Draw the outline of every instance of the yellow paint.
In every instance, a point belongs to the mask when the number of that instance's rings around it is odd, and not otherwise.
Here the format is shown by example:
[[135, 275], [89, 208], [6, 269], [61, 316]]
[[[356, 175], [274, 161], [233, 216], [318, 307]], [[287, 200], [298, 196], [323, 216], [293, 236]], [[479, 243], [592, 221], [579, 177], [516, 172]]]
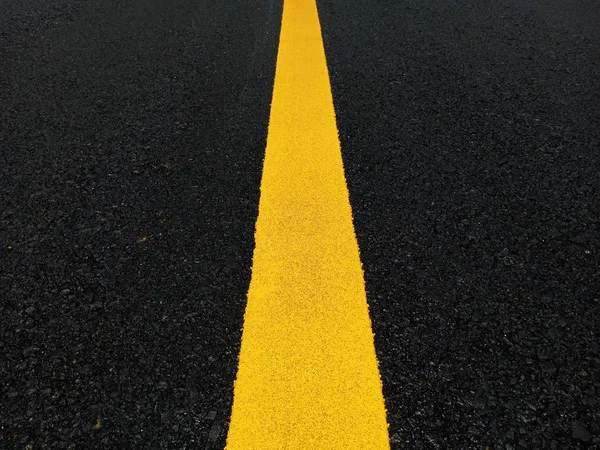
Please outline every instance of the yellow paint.
[[296, 449], [300, 450], [359, 449], [374, 450], [389, 449], [386, 416], [359, 254], [345, 179], [329, 79], [315, 0], [285, 0], [255, 239], [256, 244], [244, 326], [227, 449], [240, 450]]

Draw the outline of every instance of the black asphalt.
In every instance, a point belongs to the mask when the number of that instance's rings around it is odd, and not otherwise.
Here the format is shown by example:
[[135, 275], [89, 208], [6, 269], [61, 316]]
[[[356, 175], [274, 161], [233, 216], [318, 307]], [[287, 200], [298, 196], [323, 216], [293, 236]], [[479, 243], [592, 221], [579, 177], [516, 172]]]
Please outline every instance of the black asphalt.
[[[253, 239], [282, 5], [282, 0], [0, 0], [0, 449], [218, 449], [224, 446], [250, 271]], [[518, 450], [600, 449], [600, 80], [600, 5], [591, 0], [465, 0], [318, 0], [357, 235], [363, 259], [393, 449]]]
[[48, 448], [181, 449], [222, 447], [231, 401], [249, 274], [282, 4], [268, 0], [208, 1], [0, 0], [0, 128], [1, 301], [0, 308], [0, 449]]
[[592, 25], [600, 25], [600, 3], [584, 13], [571, 2], [561, 2], [566, 14], [539, 1], [521, 2], [517, 0], [448, 2], [440, 0], [319, 0], [320, 11], [345, 164], [363, 263], [388, 411], [393, 449], [557, 449], [600, 448], [600, 36]]

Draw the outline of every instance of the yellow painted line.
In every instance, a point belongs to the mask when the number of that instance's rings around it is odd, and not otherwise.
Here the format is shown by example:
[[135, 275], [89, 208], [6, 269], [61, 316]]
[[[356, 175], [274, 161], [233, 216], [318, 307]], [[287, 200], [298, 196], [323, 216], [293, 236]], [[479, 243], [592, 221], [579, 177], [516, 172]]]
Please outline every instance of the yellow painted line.
[[231, 450], [297, 449], [301, 450], [358, 449], [374, 450], [389, 449], [386, 415], [360, 260], [344, 173], [326, 61], [315, 0], [285, 0], [263, 174], [251, 281], [248, 297], [227, 447]]

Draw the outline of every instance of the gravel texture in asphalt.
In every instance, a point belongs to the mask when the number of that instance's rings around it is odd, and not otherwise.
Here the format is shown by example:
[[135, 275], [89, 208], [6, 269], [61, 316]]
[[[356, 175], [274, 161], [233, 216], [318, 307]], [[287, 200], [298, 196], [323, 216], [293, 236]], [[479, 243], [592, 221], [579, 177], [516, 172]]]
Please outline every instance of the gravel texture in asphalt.
[[[222, 449], [229, 418], [250, 267], [282, 4], [281, 0], [109, 0], [0, 0], [0, 449]], [[518, 450], [600, 449], [600, 5], [590, 0], [489, 0], [454, 2], [439, 0], [318, 0], [348, 184], [365, 276], [387, 409], [392, 449]]]
[[222, 448], [230, 407], [253, 250], [253, 241], [282, 3], [259, 0], [229, 2], [191, 1], [5, 0], [0, 3], [0, 406], [0, 448], [149, 449]]
[[600, 5], [584, 13], [572, 2], [467, 1], [415, 0], [349, 1], [321, 0], [319, 5], [347, 176], [363, 263], [388, 411], [392, 447], [396, 449], [557, 449], [600, 448], [600, 37], [584, 14], [600, 17]]

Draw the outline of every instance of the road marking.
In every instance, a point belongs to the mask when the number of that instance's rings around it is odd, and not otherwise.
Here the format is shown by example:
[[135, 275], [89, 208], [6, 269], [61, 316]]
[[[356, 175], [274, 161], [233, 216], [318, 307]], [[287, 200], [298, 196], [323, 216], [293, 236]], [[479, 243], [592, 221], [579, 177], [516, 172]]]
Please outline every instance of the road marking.
[[309, 449], [363, 449], [372, 450], [389, 449], [386, 415], [357, 242], [354, 231], [337, 130], [331, 90], [315, 0], [285, 0], [255, 238], [256, 242], [229, 433], [226, 444], [228, 450]]

